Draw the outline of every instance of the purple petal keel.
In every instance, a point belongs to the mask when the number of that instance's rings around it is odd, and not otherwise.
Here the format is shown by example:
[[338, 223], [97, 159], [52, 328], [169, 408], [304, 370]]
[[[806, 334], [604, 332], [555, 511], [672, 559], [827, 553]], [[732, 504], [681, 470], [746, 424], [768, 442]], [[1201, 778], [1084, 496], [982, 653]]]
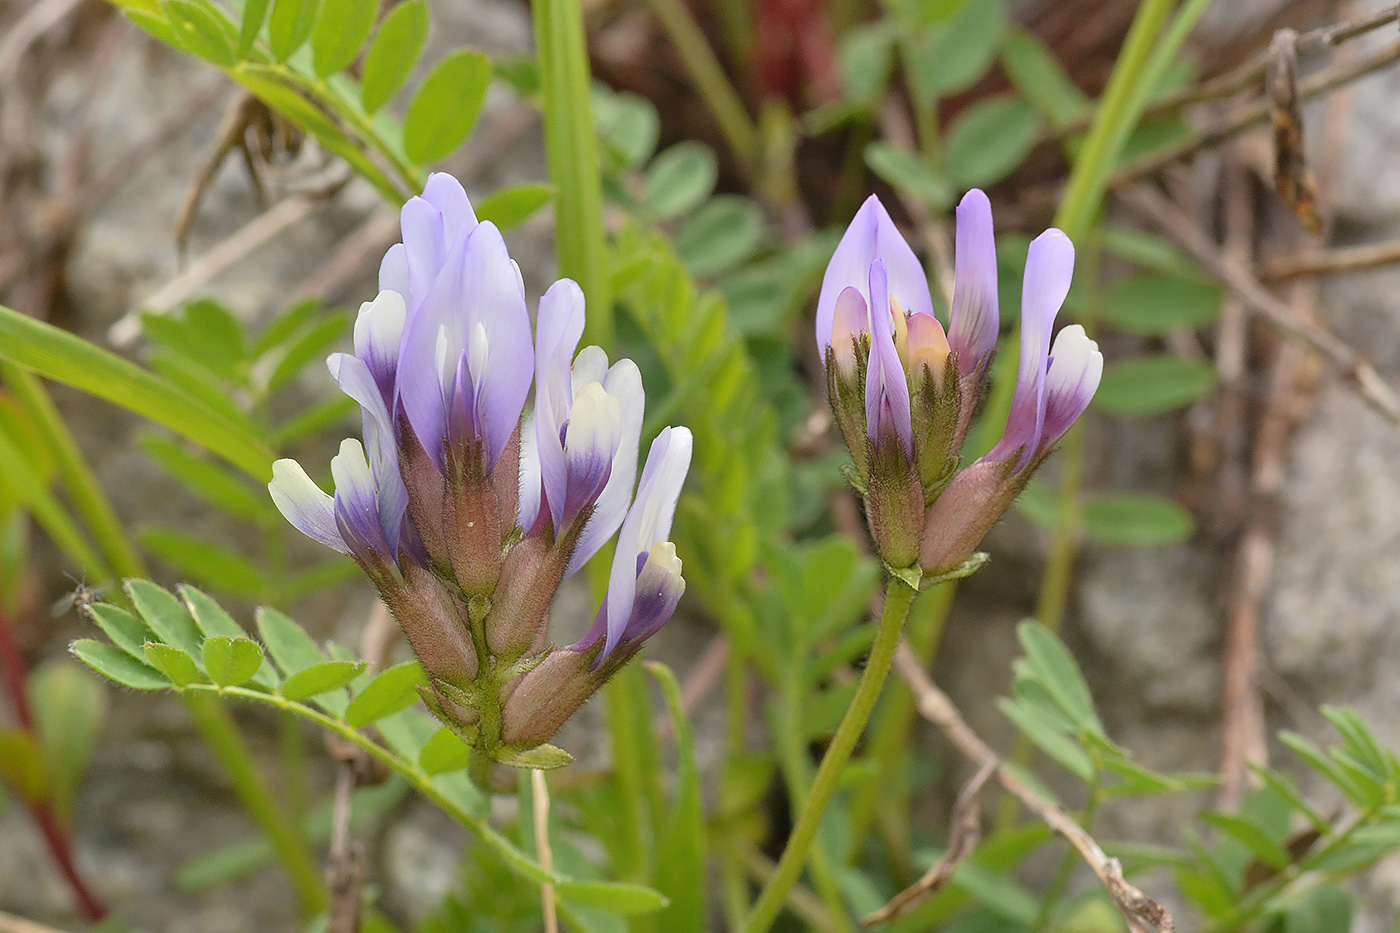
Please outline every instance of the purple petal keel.
[[596, 499], [592, 513], [575, 547], [565, 574], [570, 575], [581, 567], [615, 534], [625, 518], [636, 479], [640, 435], [644, 416], [645, 398], [639, 369], [631, 360], [622, 359], [608, 370], [602, 383], [609, 396], [617, 400], [621, 413], [619, 438], [606, 485]]
[[1038, 452], [1043, 452], [1057, 443], [1086, 409], [1097, 389], [1102, 375], [1103, 358], [1095, 342], [1088, 337], [1081, 325], [1075, 324], [1064, 327], [1055, 338], [1047, 373], [1046, 414]]
[[386, 563], [393, 559], [381, 526], [374, 480], [362, 446], [358, 440], [347, 439], [342, 442], [339, 454], [331, 460], [332, 475], [336, 483], [335, 516], [338, 530], [356, 558], [368, 566], [377, 560]]
[[892, 434], [902, 446], [908, 459], [913, 457], [912, 417], [908, 383], [895, 341], [895, 324], [889, 298], [886, 270], [882, 261], [877, 259], [869, 269], [870, 311], [872, 346], [866, 385], [867, 430], [877, 446], [885, 441], [884, 434]]
[[686, 427], [668, 427], [659, 434], [649, 451], [635, 501], [620, 529], [606, 597], [606, 642], [597, 662], [607, 657], [623, 635], [632, 613], [639, 559], [657, 543], [668, 538], [677, 502], [690, 462], [693, 443], [691, 432]]

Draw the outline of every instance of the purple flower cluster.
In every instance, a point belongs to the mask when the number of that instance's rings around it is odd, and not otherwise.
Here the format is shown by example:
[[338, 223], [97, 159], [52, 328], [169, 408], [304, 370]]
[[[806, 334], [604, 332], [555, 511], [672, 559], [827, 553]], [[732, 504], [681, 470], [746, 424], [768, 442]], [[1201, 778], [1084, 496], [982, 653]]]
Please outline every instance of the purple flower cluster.
[[825, 360], [831, 404], [855, 464], [855, 484], [865, 498], [870, 529], [882, 558], [894, 569], [918, 567], [926, 574], [948, 574], [962, 565], [1092, 399], [1102, 374], [1102, 355], [1080, 325], [1067, 326], [1051, 341], [1054, 320], [1069, 290], [1074, 264], [1074, 247], [1063, 232], [1050, 228], [1031, 243], [1024, 276], [1020, 363], [1005, 435], [991, 452], [961, 471], [960, 451], [976, 406], [982, 397], [998, 331], [997, 270], [990, 203], [983, 192], [972, 189], [957, 207], [954, 291], [948, 332], [934, 315], [927, 276], [877, 197], [867, 199], [838, 245], [826, 271], [817, 308], [816, 337]]
[[[634, 497], [645, 398], [638, 369], [629, 359], [610, 364], [598, 346], [576, 351], [584, 328], [585, 298], [576, 282], [560, 279], [542, 297], [533, 336], [522, 279], [497, 227], [477, 220], [462, 186], [448, 174], [434, 174], [401, 211], [402, 240], [382, 258], [379, 296], [361, 307], [354, 331], [354, 354], [333, 354], [327, 364], [342, 390], [362, 406], [364, 443], [347, 438], [331, 462], [335, 496], [324, 494], [295, 460], [277, 460], [269, 490], [281, 513], [304, 534], [357, 560], [393, 611], [429, 676], [428, 706], [478, 748], [503, 762], [542, 743], [670, 618], [686, 585], [668, 532], [691, 457], [692, 436], [685, 427], [668, 427], [653, 441]], [[617, 533], [618, 539], [606, 596], [592, 629], [568, 648], [548, 647], [548, 611], [555, 589]], [[523, 415], [533, 383], [534, 413]]]

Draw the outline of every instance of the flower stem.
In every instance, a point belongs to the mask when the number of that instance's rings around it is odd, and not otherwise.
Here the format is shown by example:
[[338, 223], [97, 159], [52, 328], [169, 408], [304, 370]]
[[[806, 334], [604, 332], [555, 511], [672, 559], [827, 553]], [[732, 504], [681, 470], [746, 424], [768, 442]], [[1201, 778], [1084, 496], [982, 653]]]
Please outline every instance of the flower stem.
[[800, 875], [823, 817], [845, 767], [878, 699], [890, 669], [906, 616], [916, 591], [898, 578], [891, 577], [887, 585], [884, 604], [874, 643], [857, 691], [824, 756], [774, 875], [768, 882], [751, 912], [745, 927], [746, 933], [759, 933], [769, 929], [782, 907], [785, 897]]

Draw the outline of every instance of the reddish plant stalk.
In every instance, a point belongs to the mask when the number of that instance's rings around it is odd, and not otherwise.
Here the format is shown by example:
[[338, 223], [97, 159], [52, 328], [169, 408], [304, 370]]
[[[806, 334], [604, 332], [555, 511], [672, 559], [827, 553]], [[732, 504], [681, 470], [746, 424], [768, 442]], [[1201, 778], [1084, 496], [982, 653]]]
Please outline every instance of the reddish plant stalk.
[[[49, 851], [52, 860], [70, 888], [86, 922], [93, 923], [101, 921], [107, 914], [106, 908], [90, 888], [78, 869], [74, 855], [71, 834], [58, 818], [47, 799], [23, 799]], [[28, 694], [27, 671], [19, 646], [14, 638], [10, 620], [0, 612], [0, 670], [8, 687], [8, 694], [17, 725], [32, 737], [35, 733], [35, 722]]]

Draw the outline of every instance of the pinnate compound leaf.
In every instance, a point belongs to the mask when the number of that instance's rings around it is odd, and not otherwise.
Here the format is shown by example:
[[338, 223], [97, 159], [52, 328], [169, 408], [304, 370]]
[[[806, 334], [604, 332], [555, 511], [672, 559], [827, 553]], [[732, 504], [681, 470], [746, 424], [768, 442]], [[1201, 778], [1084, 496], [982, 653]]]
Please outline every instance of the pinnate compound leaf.
[[271, 478], [272, 453], [260, 439], [166, 380], [72, 334], [0, 306], [0, 357], [46, 377], [112, 402], [160, 424], [214, 452], [264, 483]]
[[1092, 696], [1076, 662], [1066, 646], [1049, 629], [1035, 621], [1026, 620], [1017, 627], [1017, 636], [1035, 678], [1046, 687], [1064, 712], [1079, 729], [1102, 735], [1103, 730], [1093, 706]]
[[1190, 512], [1173, 500], [1153, 495], [1134, 493], [1106, 493], [1090, 497], [1083, 505], [1081, 516], [1086, 535], [1096, 543], [1113, 546], [1161, 546], [1187, 542], [1195, 533], [1195, 524]]
[[1007, 95], [980, 100], [959, 114], [948, 127], [944, 150], [944, 163], [950, 178], [959, 187], [990, 186], [1005, 177], [1021, 163], [1035, 145], [1038, 137], [1038, 121], [1034, 109], [1023, 100]]
[[482, 53], [473, 49], [459, 49], [441, 61], [426, 78], [408, 108], [404, 122], [404, 149], [409, 158], [419, 164], [430, 164], [450, 154], [470, 133], [480, 113], [492, 75], [491, 61]]
[[172, 681], [161, 672], [111, 645], [91, 639], [78, 639], [69, 648], [75, 656], [101, 674], [118, 683], [135, 689], [150, 690], [170, 689]]
[[177, 46], [188, 53], [222, 67], [231, 66], [237, 59], [237, 35], [233, 27], [221, 10], [194, 0], [162, 0], [162, 7], [172, 27]]
[[1044, 115], [1052, 125], [1059, 127], [1071, 123], [1088, 109], [1089, 99], [1073, 81], [1049, 48], [1031, 31], [1017, 27], [1006, 37], [1001, 52], [1002, 64], [1018, 93]]
[[274, 59], [283, 63], [298, 50], [310, 36], [315, 23], [319, 0], [273, 0], [269, 31], [270, 46]]
[[272, 505], [264, 489], [259, 496], [244, 482], [243, 477], [230, 472], [227, 468], [196, 456], [179, 443], [165, 436], [151, 434], [141, 439], [141, 446], [167, 473], [208, 502], [226, 513], [239, 518], [254, 520], [265, 515]]
[[1119, 417], [1137, 417], [1166, 413], [1189, 405], [1209, 394], [1217, 384], [1214, 367], [1206, 360], [1184, 358], [1166, 354], [1147, 354], [1106, 364], [1093, 403], [1100, 410]]
[[1211, 324], [1218, 316], [1222, 302], [1222, 293], [1216, 285], [1192, 276], [1161, 273], [1143, 273], [1125, 278], [1108, 289], [1103, 297], [1104, 316], [1118, 328], [1128, 333], [1146, 336], [1157, 336], [1181, 329], [1193, 330]]
[[179, 688], [198, 682], [201, 678], [193, 657], [183, 650], [172, 645], [155, 642], [148, 642], [145, 647], [145, 654], [152, 665], [162, 672]]
[[382, 22], [365, 56], [361, 84], [361, 100], [365, 111], [370, 114], [377, 112], [401, 89], [422, 50], [428, 32], [429, 14], [426, 0], [409, 0], [392, 9]]
[[417, 686], [428, 682], [420, 664], [416, 661], [407, 661], [381, 672], [352, 699], [345, 711], [344, 718], [352, 725], [358, 728], [408, 708], [418, 701]]
[[265, 590], [262, 570], [233, 550], [212, 543], [200, 537], [163, 527], [150, 527], [139, 530], [139, 539], [150, 552], [176, 569], [183, 575], [195, 579], [211, 588], [233, 595], [254, 598], [260, 598]]
[[200, 653], [201, 632], [190, 614], [172, 594], [147, 580], [131, 579], [126, 582], [126, 592], [136, 610], [159, 639], [168, 645], [181, 649], [189, 656], [198, 657]]
[[1213, 812], [1201, 813], [1202, 819], [1245, 847], [1255, 859], [1275, 870], [1281, 870], [1287, 867], [1291, 861], [1289, 854], [1280, 845], [1258, 826], [1242, 817]]
[[323, 78], [342, 70], [353, 61], [373, 28], [379, 0], [321, 0], [321, 6], [311, 39], [314, 65], [317, 76]]
[[717, 179], [718, 165], [713, 150], [698, 142], [688, 140], [676, 144], [659, 154], [646, 169], [643, 206], [652, 217], [663, 220], [679, 216], [695, 208], [712, 193]]
[[668, 902], [662, 894], [651, 888], [637, 884], [616, 882], [565, 881], [556, 886], [556, 893], [562, 900], [581, 906], [590, 907], [625, 916], [652, 913], [664, 908]]
[[490, 221], [503, 230], [518, 226], [549, 202], [553, 192], [550, 186], [538, 183], [528, 183], [498, 190], [473, 206], [480, 221]]
[[144, 662], [144, 643], [152, 638], [151, 630], [139, 619], [124, 609], [107, 603], [96, 603], [90, 607], [90, 617], [111, 640], [113, 644], [138, 660]]
[[271, 0], [246, 0], [243, 11], [243, 17], [240, 27], [238, 45], [238, 56], [240, 60], [247, 58], [255, 43], [265, 21], [271, 4]]
[[286, 678], [279, 691], [283, 697], [292, 700], [300, 700], [325, 694], [345, 687], [363, 672], [366, 666], [364, 662], [336, 660], [321, 662], [297, 671]]
[[998, 707], [1028, 739], [1053, 759], [1081, 780], [1087, 782], [1092, 780], [1094, 772], [1092, 761], [1077, 743], [1065, 736], [1051, 720], [1037, 707], [1003, 698], [998, 703]]
[[1007, 20], [1003, 0], [969, 0], [956, 15], [937, 24], [920, 30], [911, 30], [903, 43], [902, 58], [911, 89], [920, 106], [930, 106], [939, 98], [964, 90], [984, 75], [991, 66], [1005, 34]]
[[726, 270], [749, 256], [757, 247], [762, 236], [763, 222], [758, 208], [748, 200], [735, 195], [722, 195], [712, 199], [697, 211], [678, 233], [675, 242], [676, 252], [696, 276], [709, 276]]
[[306, 632], [294, 621], [284, 614], [269, 607], [261, 607], [257, 610], [256, 622], [260, 639], [284, 675], [289, 676], [326, 660], [321, 650]]
[[926, 205], [942, 209], [951, 203], [953, 192], [948, 182], [934, 173], [925, 161], [916, 154], [882, 141], [872, 142], [865, 150], [864, 158], [867, 165], [875, 174], [904, 194], [911, 196]]
[[264, 661], [262, 647], [247, 637], [230, 637], [226, 635], [215, 635], [206, 638], [202, 646], [202, 655], [205, 669], [211, 681], [220, 686], [238, 686], [251, 680], [258, 672]]

